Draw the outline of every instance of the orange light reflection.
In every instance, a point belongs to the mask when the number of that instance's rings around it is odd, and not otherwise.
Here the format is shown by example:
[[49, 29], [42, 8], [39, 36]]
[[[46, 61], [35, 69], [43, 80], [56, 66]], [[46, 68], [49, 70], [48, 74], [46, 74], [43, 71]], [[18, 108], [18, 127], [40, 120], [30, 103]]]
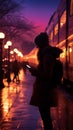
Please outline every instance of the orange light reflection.
[[[9, 95], [9, 89], [6, 87], [5, 87], [2, 92], [2, 99], [3, 111], [3, 119], [4, 117], [6, 121], [7, 119], [8, 121], [8, 117], [6, 116], [9, 111], [10, 108], [12, 103], [12, 100], [10, 100]], [[6, 117], [7, 118], [5, 118], [5, 117]]]

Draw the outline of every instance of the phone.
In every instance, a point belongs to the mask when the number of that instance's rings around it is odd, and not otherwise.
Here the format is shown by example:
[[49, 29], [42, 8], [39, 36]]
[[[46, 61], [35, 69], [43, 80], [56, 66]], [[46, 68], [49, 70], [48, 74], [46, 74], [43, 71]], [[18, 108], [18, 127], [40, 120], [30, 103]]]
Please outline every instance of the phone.
[[31, 66], [27, 64], [26, 66], [29, 70], [31, 67]]

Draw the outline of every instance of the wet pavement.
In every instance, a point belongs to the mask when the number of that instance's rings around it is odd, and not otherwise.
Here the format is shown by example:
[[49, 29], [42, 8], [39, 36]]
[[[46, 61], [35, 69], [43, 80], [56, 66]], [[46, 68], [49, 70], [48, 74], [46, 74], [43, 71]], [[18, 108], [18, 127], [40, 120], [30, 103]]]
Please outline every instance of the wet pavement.
[[[25, 75], [22, 70], [20, 74], [20, 83], [11, 82], [9, 86], [5, 80], [4, 82], [5, 86], [6, 87], [1, 90], [0, 91], [0, 130], [43, 130], [43, 124], [37, 107], [30, 106], [29, 103], [32, 92], [33, 87], [34, 77], [31, 76], [29, 72], [28, 71]], [[58, 107], [54, 108], [55, 107], [51, 108], [51, 115], [53, 126], [53, 130], [73, 130], [73, 96], [69, 94], [64, 90], [60, 88], [59, 93], [59, 100]]]

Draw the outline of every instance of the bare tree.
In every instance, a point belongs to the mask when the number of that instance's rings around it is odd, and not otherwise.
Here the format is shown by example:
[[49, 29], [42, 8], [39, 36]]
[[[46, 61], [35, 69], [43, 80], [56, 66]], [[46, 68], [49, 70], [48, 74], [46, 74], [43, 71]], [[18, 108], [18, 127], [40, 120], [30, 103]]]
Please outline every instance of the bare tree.
[[24, 1], [22, 0], [17, 0], [19, 1], [15, 0], [0, 0], [0, 20], [2, 18], [7, 14], [15, 10], [20, 7], [20, 4]]
[[[24, 50], [26, 49], [25, 47], [27, 47], [27, 49], [28, 51], [28, 45], [30, 42], [29, 48], [31, 48], [31, 50], [34, 46], [31, 41], [29, 42], [30, 37], [33, 37], [34, 33], [35, 35], [35, 30], [36, 28], [31, 21], [30, 23], [29, 20], [24, 17], [26, 16], [22, 16], [24, 15], [20, 13], [20, 10], [22, 8], [20, 8], [23, 2], [23, 0], [18, 0], [20, 1], [14, 0], [0, 0], [0, 31], [1, 29], [4, 33], [5, 31], [6, 36], [6, 40], [9, 39], [13, 41], [14, 46], [20, 45], [20, 48]], [[18, 11], [19, 13], [17, 13]]]

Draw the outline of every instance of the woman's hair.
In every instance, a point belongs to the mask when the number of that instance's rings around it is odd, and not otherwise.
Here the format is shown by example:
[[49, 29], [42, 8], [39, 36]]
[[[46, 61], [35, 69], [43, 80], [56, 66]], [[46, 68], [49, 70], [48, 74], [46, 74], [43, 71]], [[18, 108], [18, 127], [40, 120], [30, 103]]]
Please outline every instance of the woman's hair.
[[49, 44], [49, 38], [47, 33], [45, 32], [41, 32], [37, 37], [36, 35], [35, 42], [36, 46], [40, 48], [45, 46]]

